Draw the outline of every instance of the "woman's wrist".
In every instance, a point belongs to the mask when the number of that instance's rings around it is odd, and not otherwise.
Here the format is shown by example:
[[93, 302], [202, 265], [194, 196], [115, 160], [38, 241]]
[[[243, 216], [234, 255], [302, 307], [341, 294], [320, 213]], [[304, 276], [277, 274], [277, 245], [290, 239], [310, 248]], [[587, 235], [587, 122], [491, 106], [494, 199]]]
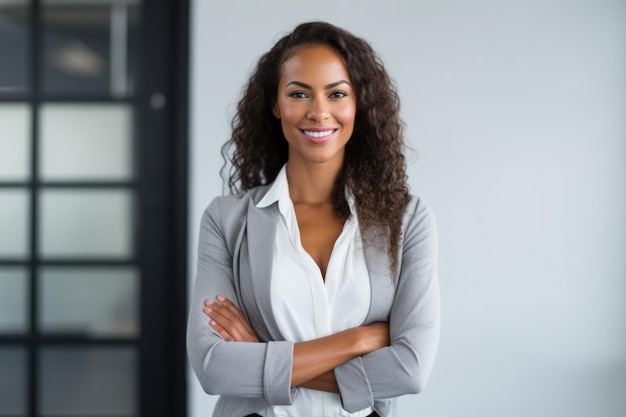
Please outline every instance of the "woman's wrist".
[[371, 352], [384, 347], [389, 346], [389, 334], [388, 323], [378, 322], [369, 325], [360, 327], [354, 330], [358, 330], [358, 356], [364, 355]]

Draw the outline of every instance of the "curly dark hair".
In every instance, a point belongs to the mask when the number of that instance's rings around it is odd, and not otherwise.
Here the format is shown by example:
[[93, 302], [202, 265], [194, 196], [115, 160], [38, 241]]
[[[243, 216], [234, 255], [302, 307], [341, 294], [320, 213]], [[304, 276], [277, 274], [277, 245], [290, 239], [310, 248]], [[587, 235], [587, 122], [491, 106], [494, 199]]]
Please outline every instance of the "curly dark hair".
[[[355, 125], [352, 138], [347, 142], [343, 167], [335, 183], [332, 200], [337, 217], [346, 218], [351, 214], [343, 191], [347, 185], [354, 195], [360, 226], [364, 232], [373, 229], [386, 236], [390, 271], [394, 277], [397, 271], [397, 256], [401, 238], [402, 220], [409, 198], [404, 156], [404, 125], [399, 116], [400, 103], [397, 92], [380, 59], [368, 43], [344, 30], [325, 22], [302, 23], [277, 42], [271, 50], [261, 57], [245, 89], [232, 122], [232, 138], [221, 148], [225, 159], [231, 161], [228, 182], [231, 192], [236, 193], [273, 182], [288, 157], [288, 145], [283, 134], [280, 121], [272, 112], [277, 96], [283, 64], [304, 47], [321, 44], [330, 46], [343, 57], [357, 98]], [[232, 156], [227, 156], [232, 149]]]

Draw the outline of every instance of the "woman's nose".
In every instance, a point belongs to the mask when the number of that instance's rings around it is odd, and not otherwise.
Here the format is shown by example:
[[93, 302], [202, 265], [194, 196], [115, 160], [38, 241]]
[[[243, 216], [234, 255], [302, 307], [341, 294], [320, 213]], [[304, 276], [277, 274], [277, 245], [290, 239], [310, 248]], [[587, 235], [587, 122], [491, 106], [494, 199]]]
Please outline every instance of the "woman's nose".
[[325, 99], [317, 98], [312, 101], [306, 116], [311, 120], [317, 122], [321, 122], [329, 118], [330, 115], [329, 112], [328, 104]]

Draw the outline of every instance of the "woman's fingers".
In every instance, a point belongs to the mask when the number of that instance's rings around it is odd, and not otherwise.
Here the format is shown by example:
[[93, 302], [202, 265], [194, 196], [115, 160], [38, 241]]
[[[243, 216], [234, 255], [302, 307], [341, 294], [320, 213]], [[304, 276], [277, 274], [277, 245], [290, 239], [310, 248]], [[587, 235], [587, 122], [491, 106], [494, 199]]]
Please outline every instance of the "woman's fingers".
[[209, 323], [214, 330], [226, 341], [232, 341], [234, 340], [230, 334], [221, 326], [214, 320], [211, 320]]
[[244, 315], [243, 314], [240, 309], [237, 308], [231, 301], [226, 298], [222, 296], [217, 296], [217, 299], [220, 304], [221, 302], [221, 306], [225, 307], [228, 311], [230, 313], [242, 320], [247, 322]]
[[213, 313], [213, 315], [209, 314], [208, 315], [215, 320], [232, 334], [233, 331], [241, 331], [243, 325], [242, 321], [246, 321], [243, 319], [234, 311], [232, 307], [225, 306], [217, 302], [209, 302], [205, 308], [209, 311]]
[[243, 314], [239, 310], [233, 303], [221, 296], [217, 296], [217, 302], [212, 302], [211, 303], [209, 299], [208, 307], [213, 309], [233, 323], [235, 323], [242, 320]]
[[229, 335], [232, 340], [239, 340], [241, 337], [239, 326], [235, 320], [234, 322], [227, 312], [224, 311], [218, 303], [209, 303], [207, 307], [204, 308], [204, 311], [223, 331]]
[[223, 338], [222, 332], [227, 334], [233, 341], [258, 342], [258, 338], [241, 311], [229, 300], [222, 296], [218, 296], [216, 301], [206, 300], [204, 312], [223, 330], [219, 333]]

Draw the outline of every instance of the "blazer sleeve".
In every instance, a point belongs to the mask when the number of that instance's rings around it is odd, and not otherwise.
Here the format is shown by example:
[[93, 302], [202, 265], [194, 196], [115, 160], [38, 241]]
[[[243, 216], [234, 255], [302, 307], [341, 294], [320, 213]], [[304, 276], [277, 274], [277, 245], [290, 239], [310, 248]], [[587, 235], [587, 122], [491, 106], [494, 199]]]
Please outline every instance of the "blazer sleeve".
[[334, 372], [339, 387], [343, 408], [350, 413], [373, 406], [375, 400], [393, 398], [401, 395], [418, 393], [423, 390], [433, 365], [438, 345], [440, 329], [440, 297], [437, 270], [437, 234], [435, 220], [431, 211], [418, 200], [417, 206], [410, 216], [403, 237], [397, 287], [389, 318], [390, 334], [390, 346], [353, 359], [336, 368]]
[[[233, 272], [233, 256], [229, 249], [227, 234], [224, 229], [220, 206], [223, 197], [214, 200], [207, 209], [202, 218], [199, 238], [197, 271], [191, 297], [187, 337], [187, 350], [191, 366], [205, 393], [235, 397], [264, 398], [272, 405], [291, 405], [294, 399], [295, 389], [290, 388], [293, 353], [293, 342], [285, 341], [273, 341], [261, 343], [226, 342], [208, 324], [210, 319], [203, 312], [204, 300], [209, 298], [214, 300], [217, 295], [224, 295], [241, 309], [238, 304]], [[225, 206], [223, 212], [232, 214], [232, 210], [227, 210]]]

